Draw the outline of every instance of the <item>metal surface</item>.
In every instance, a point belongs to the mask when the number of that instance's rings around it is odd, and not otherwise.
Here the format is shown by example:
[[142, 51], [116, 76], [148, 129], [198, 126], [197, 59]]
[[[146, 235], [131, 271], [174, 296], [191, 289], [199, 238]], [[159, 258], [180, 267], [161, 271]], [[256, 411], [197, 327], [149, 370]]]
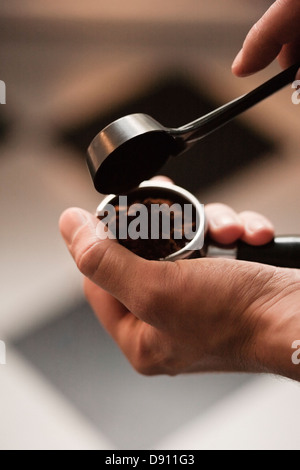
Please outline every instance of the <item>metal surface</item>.
[[134, 188], [141, 182], [153, 176], [166, 162], [170, 156], [175, 156], [184, 152], [198, 141], [202, 139], [247, 110], [293, 81], [299, 68], [300, 64], [296, 64], [273, 78], [251, 92], [223, 106], [201, 118], [191, 123], [176, 129], [164, 127], [151, 117], [143, 114], [135, 114], [121, 118], [109, 125], [96, 136], [88, 149], [87, 163], [97, 191], [104, 194], [114, 193], [118, 194], [125, 193]]
[[[199, 252], [202, 248], [204, 244], [204, 240], [206, 229], [206, 224], [204, 206], [199, 201], [199, 200], [190, 193], [184, 189], [171, 183], [150, 181], [152, 182], [143, 182], [133, 193], [139, 194], [139, 190], [149, 189], [149, 194], [153, 194], [153, 190], [161, 189], [161, 195], [164, 199], [167, 193], [175, 204], [178, 200], [179, 195], [181, 200], [184, 199], [186, 204], [191, 204], [196, 209], [198, 226], [195, 237], [182, 249], [163, 259], [166, 261], [174, 261], [182, 259], [187, 259], [193, 256], [195, 252]], [[113, 194], [108, 196], [101, 202], [96, 211], [96, 216], [102, 214], [108, 204], [118, 204], [118, 196]]]
[[[300, 269], [300, 236], [279, 236], [274, 238], [271, 242], [261, 246], [252, 246], [240, 240], [233, 244], [227, 246], [221, 245], [210, 239], [207, 229], [204, 206], [199, 200], [186, 190], [169, 182], [155, 181], [148, 181], [143, 183], [137, 188], [128, 194], [129, 200], [134, 202], [128, 203], [128, 207], [139, 199], [143, 199], [151, 197], [161, 199], [170, 198], [174, 205], [178, 203], [185, 210], [185, 204], [190, 204], [195, 208], [197, 217], [195, 234], [192, 240], [187, 243], [185, 247], [175, 252], [164, 258], [160, 258], [159, 261], [174, 261], [195, 258], [217, 258], [241, 260], [271, 265], [281, 267]], [[106, 197], [99, 205], [96, 212], [97, 217], [103, 216], [106, 217], [105, 212], [109, 212], [109, 206], [127, 205], [127, 200], [120, 200], [120, 196], [112, 194]]]
[[216, 258], [231, 259], [236, 260], [237, 258], [237, 246], [223, 247], [221, 247], [215, 244], [208, 244], [206, 250], [206, 257], [211, 258]]
[[169, 135], [168, 130], [149, 116], [142, 114], [133, 114], [135, 115], [126, 116], [116, 121], [108, 126], [99, 133], [92, 142], [88, 150], [88, 156], [87, 163], [95, 185], [96, 189], [104, 194], [114, 193], [117, 194], [125, 193], [138, 186], [141, 181], [149, 179], [157, 172], [170, 155], [178, 153], [175, 140]]

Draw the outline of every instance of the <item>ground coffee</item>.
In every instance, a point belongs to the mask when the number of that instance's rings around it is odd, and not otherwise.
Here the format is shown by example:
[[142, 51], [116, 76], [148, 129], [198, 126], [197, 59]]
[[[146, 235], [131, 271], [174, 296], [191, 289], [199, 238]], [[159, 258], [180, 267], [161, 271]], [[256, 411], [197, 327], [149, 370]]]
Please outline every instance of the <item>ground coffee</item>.
[[[103, 216], [99, 216], [100, 221], [104, 219], [110, 227], [115, 226], [116, 230], [114, 234], [118, 240], [120, 244], [136, 254], [148, 260], [158, 260], [163, 259], [174, 253], [182, 249], [190, 242], [196, 227], [196, 222], [195, 211], [192, 211], [190, 219], [188, 221], [182, 207], [174, 206], [175, 202], [169, 199], [146, 197], [144, 198], [137, 198], [130, 201], [130, 205], [126, 206], [115, 205], [115, 211], [111, 213], [104, 211]], [[141, 204], [147, 208], [147, 219], [146, 223], [147, 231], [146, 235], [144, 230], [142, 237], [133, 240], [129, 235], [125, 238], [120, 238], [120, 233], [128, 233], [128, 229], [130, 225], [136, 217], [136, 212], [133, 216], [131, 209], [134, 204]], [[153, 220], [160, 222], [155, 231], [158, 235], [157, 239], [152, 239], [153, 231]], [[168, 219], [169, 224], [162, 223], [162, 219]], [[127, 228], [121, 225], [127, 223]], [[169, 210], [173, 206], [175, 210]], [[166, 224], [168, 229], [166, 231]]]

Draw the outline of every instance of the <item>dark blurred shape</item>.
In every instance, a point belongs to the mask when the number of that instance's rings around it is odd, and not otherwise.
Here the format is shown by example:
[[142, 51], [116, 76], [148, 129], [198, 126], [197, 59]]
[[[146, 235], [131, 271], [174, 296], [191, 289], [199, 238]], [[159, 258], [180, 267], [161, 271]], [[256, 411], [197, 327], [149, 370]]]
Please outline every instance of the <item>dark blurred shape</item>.
[[158, 441], [198, 416], [204, 414], [220, 400], [254, 378], [246, 374], [195, 374], [172, 378], [168, 377], [142, 377], [134, 371], [110, 337], [100, 326], [87, 303], [83, 302], [34, 331], [15, 341], [14, 345], [22, 356], [28, 360], [90, 421], [116, 449], [143, 449], [152, 448]]
[[[232, 173], [270, 154], [275, 145], [263, 135], [243, 124], [238, 120], [234, 120], [200, 142], [184, 155], [170, 159], [159, 173], [170, 177], [179, 185], [192, 192], [196, 192], [224, 179]], [[148, 114], [162, 124], [168, 127], [178, 127], [188, 123], [224, 104], [215, 102], [207, 93], [204, 87], [195, 87], [189, 80], [180, 73], [173, 73], [168, 76], [156, 81], [151, 88], [146, 89], [143, 94], [128, 102], [121, 103], [119, 107], [112, 109], [110, 113], [102, 114], [100, 111], [98, 117], [75, 128], [65, 130], [60, 137], [63, 142], [76, 148], [85, 157], [87, 149], [93, 138], [106, 126], [117, 119], [126, 115], [136, 113], [143, 113]]]
[[0, 145], [5, 142], [8, 136], [9, 124], [0, 108]]

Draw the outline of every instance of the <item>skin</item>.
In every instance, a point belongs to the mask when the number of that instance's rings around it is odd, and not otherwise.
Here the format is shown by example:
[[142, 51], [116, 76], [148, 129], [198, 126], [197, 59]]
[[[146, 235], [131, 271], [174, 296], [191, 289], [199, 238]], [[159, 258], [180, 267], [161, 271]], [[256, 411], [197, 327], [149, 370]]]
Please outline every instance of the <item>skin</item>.
[[[265, 14], [252, 28], [246, 38], [242, 49], [235, 60], [232, 67], [233, 73], [238, 76], [243, 77], [256, 73], [264, 68], [277, 58], [282, 68], [286, 68], [300, 60], [300, 4], [299, 0], [277, 0], [269, 9]], [[300, 79], [299, 71], [296, 79]]]
[[[84, 287], [86, 296], [100, 322], [117, 343], [137, 371], [146, 375], [166, 374], [171, 375], [194, 372], [222, 371], [270, 372], [299, 379], [299, 368], [291, 363], [292, 344], [300, 335], [300, 323], [297, 316], [300, 296], [298, 271], [279, 269], [241, 261], [204, 259], [179, 261], [174, 263], [146, 261], [130, 252], [113, 240], [100, 240], [97, 235], [98, 219], [82, 209], [72, 208], [63, 213], [60, 220], [60, 229], [68, 248], [84, 278]], [[236, 213], [230, 208], [221, 204], [211, 204], [206, 207], [210, 236], [220, 243], [230, 243], [240, 238], [251, 244], [259, 245], [272, 239], [274, 232], [273, 226], [265, 217], [253, 212]]]
[[[68, 248], [84, 278], [84, 288], [86, 296], [100, 322], [117, 343], [137, 371], [146, 375], [166, 374], [171, 375], [194, 372], [223, 371], [237, 371], [276, 374], [300, 381], [300, 366], [292, 363], [293, 343], [300, 338], [300, 275], [298, 270], [284, 269], [252, 263], [230, 260], [203, 259], [179, 261], [174, 263], [147, 261], [136, 256], [112, 240], [100, 240], [97, 236], [98, 219], [82, 209], [72, 208], [63, 213], [60, 220], [60, 230]], [[277, 57], [281, 65], [285, 68], [300, 59], [300, 0], [278, 0], [251, 30], [232, 67], [233, 73], [241, 77], [253, 74], [267, 66]], [[266, 244], [274, 235], [274, 227], [263, 215], [248, 211], [238, 214], [232, 209], [222, 204], [214, 204], [206, 206], [209, 234], [218, 243], [229, 244], [239, 239], [254, 245]]]

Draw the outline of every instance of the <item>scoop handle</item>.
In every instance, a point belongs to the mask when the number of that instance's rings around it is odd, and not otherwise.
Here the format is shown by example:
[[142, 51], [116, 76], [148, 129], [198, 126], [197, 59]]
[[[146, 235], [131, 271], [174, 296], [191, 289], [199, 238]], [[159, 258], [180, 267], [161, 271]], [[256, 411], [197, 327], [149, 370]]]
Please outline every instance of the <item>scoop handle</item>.
[[172, 129], [171, 132], [174, 137], [178, 136], [185, 141], [186, 145], [193, 144], [221, 127], [242, 113], [246, 111], [283, 88], [294, 81], [297, 73], [300, 67], [300, 61], [269, 80], [254, 90], [224, 105], [199, 119], [181, 127], [178, 129]]

